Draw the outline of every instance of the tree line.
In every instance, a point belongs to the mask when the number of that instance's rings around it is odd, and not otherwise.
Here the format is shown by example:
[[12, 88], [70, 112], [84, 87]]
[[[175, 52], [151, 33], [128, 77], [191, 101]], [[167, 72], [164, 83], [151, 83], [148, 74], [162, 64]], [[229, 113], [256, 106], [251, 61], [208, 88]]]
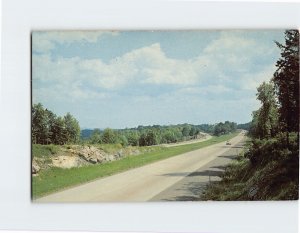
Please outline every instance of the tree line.
[[44, 109], [43, 105], [40, 103], [32, 105], [32, 143], [37, 144], [58, 144], [60, 145], [68, 143], [75, 143], [79, 141], [80, 137], [80, 127], [78, 121], [69, 113], [62, 117], [58, 116], [48, 109]]
[[237, 128], [237, 124], [234, 122], [225, 121], [224, 123], [222, 122], [219, 123], [214, 126], [214, 135], [218, 136], [230, 133], [235, 132]]
[[[263, 82], [257, 89], [257, 98], [261, 103], [261, 107], [252, 114], [253, 117], [249, 133], [252, 139], [252, 143], [246, 155], [250, 160], [253, 167], [262, 168], [263, 171], [269, 169], [270, 176], [274, 177], [271, 184], [267, 184], [269, 188], [283, 185], [289, 181], [289, 190], [284, 190], [283, 195], [284, 199], [298, 199], [299, 165], [299, 31], [295, 30], [287, 30], [285, 33], [285, 44], [275, 43], [281, 51], [281, 55], [276, 64], [277, 68], [272, 78], [269, 82]], [[272, 168], [277, 168], [271, 172]], [[265, 189], [265, 187], [260, 188]]]
[[94, 144], [120, 144], [124, 146], [147, 146], [168, 143], [173, 143], [195, 139], [201, 136], [201, 132], [212, 134], [218, 136], [236, 131], [237, 123], [227, 121], [216, 124], [203, 124], [199, 125], [185, 124], [181, 124], [165, 126], [158, 125], [148, 126], [139, 126], [135, 128], [117, 129], [113, 129], [107, 128], [103, 130], [98, 129], [81, 131], [78, 121], [69, 113], [62, 117], [55, 114], [51, 111], [44, 108], [42, 104], [40, 103], [32, 105], [32, 143], [37, 144], [55, 144], [62, 145], [68, 143], [75, 143], [82, 142]]
[[149, 126], [139, 126], [135, 128], [114, 130], [109, 128], [103, 129], [105, 130], [95, 129], [93, 130], [90, 135], [85, 135], [85, 140], [92, 144], [102, 144], [100, 143], [108, 144], [119, 143], [125, 146], [129, 145], [134, 146], [147, 146], [160, 144], [167, 143], [173, 143], [195, 139], [198, 137], [201, 137], [201, 132], [209, 133], [214, 135], [219, 136], [223, 134], [227, 134], [235, 131], [237, 127], [237, 123], [226, 121], [215, 124], [210, 124], [195, 125], [189, 124], [183, 124], [164, 126], [157, 125]]
[[125, 146], [129, 145], [134, 146], [146, 146], [155, 145], [163, 143], [173, 143], [192, 139], [196, 138], [200, 131], [199, 127], [187, 124], [183, 124], [185, 125], [167, 126], [154, 125], [152, 126], [138, 126], [137, 128], [125, 129], [118, 129], [114, 130], [109, 128], [102, 130], [98, 129], [94, 129], [89, 137], [86, 138], [86, 141], [93, 144], [108, 144], [119, 143]]

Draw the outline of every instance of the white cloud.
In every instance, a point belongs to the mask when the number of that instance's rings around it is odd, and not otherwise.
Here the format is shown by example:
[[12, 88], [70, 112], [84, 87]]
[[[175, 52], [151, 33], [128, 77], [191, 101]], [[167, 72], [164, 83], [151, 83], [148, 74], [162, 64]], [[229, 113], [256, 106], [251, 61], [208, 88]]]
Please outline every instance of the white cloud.
[[[202, 94], [202, 97], [209, 96], [234, 95], [233, 99], [237, 99], [239, 94], [242, 99], [241, 91], [256, 91], [257, 86], [263, 81], [270, 79], [275, 69], [273, 65], [268, 64], [261, 67], [260, 63], [257, 69], [255, 64], [256, 60], [270, 52], [270, 48], [262, 45], [253, 39], [244, 38], [241, 33], [222, 33], [220, 38], [211, 42], [197, 58], [187, 60], [173, 59], [166, 56], [159, 43], [133, 50], [106, 63], [99, 59], [84, 59], [79, 57], [67, 58], [58, 58], [52, 59], [49, 54], [32, 55], [33, 69], [33, 79], [34, 99], [49, 99], [53, 98], [67, 100], [73, 100], [102, 99], [109, 98], [120, 89], [128, 89], [137, 84], [147, 87], [151, 85], [162, 86], [173, 86], [178, 87], [176, 98], [182, 97], [182, 101], [193, 101], [185, 96], [189, 94]], [[74, 32], [70, 34], [53, 32], [47, 35], [42, 34], [35, 37], [34, 45], [41, 51], [49, 51], [57, 43], [69, 43], [73, 41], [82, 41], [95, 42], [104, 32], [92, 33]], [[174, 99], [174, 93], [161, 93], [166, 101]], [[150, 101], [146, 94], [144, 98]]]
[[95, 43], [102, 36], [106, 34], [113, 35], [117, 35], [118, 33], [119, 32], [111, 31], [45, 31], [47, 32], [41, 31], [36, 31], [32, 33], [32, 39], [33, 51], [37, 52], [44, 53], [48, 52], [54, 48], [56, 43], [59, 44], [69, 44], [75, 42], [84, 42]]
[[256, 42], [252, 39], [248, 38], [243, 38], [242, 35], [244, 34], [238, 31], [222, 31], [220, 37], [214, 40], [204, 49], [204, 53], [211, 54], [226, 54], [230, 53], [235, 54], [239, 54], [243, 52], [243, 50], [255, 47], [256, 46]]
[[[88, 86], [99, 91], [104, 89], [109, 90], [116, 90], [130, 84], [140, 83], [141, 84], [152, 84], [156, 85], [165, 84], [189, 85], [198, 82], [198, 77], [193, 67], [196, 64], [190, 61], [178, 60], [167, 58], [157, 43], [153, 45], [134, 50], [122, 56], [112, 60], [108, 63], [105, 63], [99, 59], [83, 59], [78, 57], [68, 58], [61, 58], [52, 59], [50, 55], [32, 55], [33, 71], [33, 81], [39, 83], [35, 85], [46, 85], [50, 84], [49, 89], [56, 85], [63, 85], [68, 89], [72, 88], [80, 93], [79, 88], [83, 89]], [[75, 89], [74, 83], [77, 84]]]
[[144, 47], [130, 52], [119, 58], [119, 61], [124, 64], [129, 64], [134, 67], [138, 71], [140, 78], [139, 82], [143, 83], [154, 84], [179, 84], [184, 85], [191, 84], [197, 82], [197, 74], [193, 68], [193, 63], [190, 61], [172, 59], [167, 57], [165, 53], [161, 50], [160, 44], [157, 43], [150, 46]]
[[274, 73], [276, 69], [275, 65], [268, 65], [270, 66], [266, 66], [264, 69], [257, 72], [250, 73], [246, 73], [241, 79], [241, 88], [247, 90], [256, 90], [259, 85], [263, 83], [262, 82], [266, 81], [267, 82], [272, 78]]

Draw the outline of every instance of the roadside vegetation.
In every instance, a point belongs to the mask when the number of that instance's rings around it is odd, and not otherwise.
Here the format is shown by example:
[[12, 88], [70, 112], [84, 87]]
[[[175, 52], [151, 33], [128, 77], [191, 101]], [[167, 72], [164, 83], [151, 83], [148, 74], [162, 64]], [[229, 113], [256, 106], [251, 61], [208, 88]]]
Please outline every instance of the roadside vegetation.
[[281, 56], [276, 63], [277, 69], [270, 81], [262, 83], [257, 89], [257, 99], [261, 102], [261, 106], [258, 110], [253, 112], [253, 118], [249, 133], [250, 140], [247, 148], [243, 154], [237, 158], [237, 160], [226, 168], [222, 181], [209, 185], [207, 189], [201, 196], [201, 200], [298, 200], [299, 196], [298, 192], [299, 188], [299, 31], [295, 30], [289, 30], [285, 32], [285, 44], [276, 43], [281, 51]]
[[124, 146], [147, 146], [181, 142], [199, 138], [203, 137], [205, 135], [202, 133], [206, 133], [218, 136], [226, 134], [233, 132], [237, 129], [237, 124], [233, 122], [226, 121], [215, 124], [206, 124], [196, 125], [186, 124], [182, 124], [163, 126], [159, 125], [147, 126], [139, 126], [135, 128], [117, 129], [113, 129], [107, 128], [103, 130], [98, 129], [90, 130], [83, 130], [81, 135], [82, 143], [93, 144], [113, 144], [118, 143]]
[[[200, 125], [182, 124], [163, 126], [158, 125], [148, 126], [139, 126], [135, 128], [117, 129], [107, 128], [103, 130], [98, 129], [81, 131], [78, 121], [69, 113], [62, 117], [55, 114], [46, 108], [40, 103], [33, 105], [32, 112], [32, 197], [35, 198], [61, 189], [120, 172], [183, 153], [194, 150], [220, 142], [231, 138], [236, 135], [237, 123], [227, 121], [216, 124], [204, 124]], [[205, 139], [208, 133], [216, 136], [209, 140], [199, 143], [195, 143], [187, 145], [175, 146], [168, 148], [161, 146], [161, 144], [175, 143], [189, 141], [195, 139]]]
[[[209, 140], [197, 143], [171, 147], [162, 147], [158, 146], [144, 147], [139, 148], [148, 148], [145, 152], [137, 156], [128, 156], [116, 161], [89, 166], [76, 167], [68, 169], [65, 169], [54, 167], [41, 171], [38, 176], [32, 177], [32, 196], [34, 199], [53, 192], [87, 182], [99, 178], [107, 176], [138, 167], [160, 160], [164, 159], [187, 152], [198, 149], [221, 142], [229, 140], [237, 135], [238, 132], [230, 134], [224, 135], [217, 137], [213, 137]], [[34, 146], [33, 156], [41, 156], [47, 154], [46, 156], [51, 156], [53, 150], [56, 150], [57, 146], [49, 145], [40, 145], [38, 146]], [[110, 149], [108, 144], [107, 145], [107, 150], [112, 150], [113, 144]]]
[[43, 107], [44, 106], [40, 103], [32, 105], [32, 143], [46, 145], [53, 144], [57, 145], [72, 144], [120, 144], [123, 146], [148, 146], [186, 141], [203, 137], [205, 133], [212, 134], [218, 136], [234, 132], [237, 128], [237, 123], [227, 121], [216, 124], [205, 124], [197, 125], [187, 124], [167, 125], [139, 126], [135, 128], [117, 129], [105, 128], [107, 129], [80, 130], [79, 122], [69, 113], [62, 117], [58, 116], [48, 109]]

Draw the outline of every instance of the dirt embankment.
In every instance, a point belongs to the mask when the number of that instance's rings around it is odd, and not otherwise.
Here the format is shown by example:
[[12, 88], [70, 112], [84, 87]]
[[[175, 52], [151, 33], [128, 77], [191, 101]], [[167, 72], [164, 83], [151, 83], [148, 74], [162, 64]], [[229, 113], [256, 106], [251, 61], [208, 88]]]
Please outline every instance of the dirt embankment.
[[[53, 167], [57, 167], [67, 169], [71, 168], [103, 163], [118, 160], [124, 157], [132, 155], [136, 155], [153, 150], [153, 147], [137, 147], [129, 146], [124, 148], [120, 148], [114, 147], [111, 149], [104, 151], [100, 146], [94, 145], [66, 145], [62, 146], [52, 145], [38, 145], [38, 150], [37, 154], [33, 153], [32, 164], [32, 174], [37, 176], [40, 171]], [[163, 144], [157, 146], [169, 147], [195, 143], [207, 140], [211, 138], [211, 136], [207, 134], [202, 133], [195, 139], [177, 143]]]
[[33, 156], [32, 165], [32, 174], [36, 175], [42, 170], [47, 169], [51, 167], [68, 168], [77, 167], [95, 164], [106, 163], [104, 162], [114, 161], [126, 156], [133, 155], [137, 155], [141, 153], [138, 148], [130, 147], [123, 148], [114, 152], [110, 153], [105, 152], [103, 149], [90, 145], [81, 146], [81, 145], [66, 146], [68, 147], [61, 146], [58, 151], [50, 156], [41, 156], [37, 157]]

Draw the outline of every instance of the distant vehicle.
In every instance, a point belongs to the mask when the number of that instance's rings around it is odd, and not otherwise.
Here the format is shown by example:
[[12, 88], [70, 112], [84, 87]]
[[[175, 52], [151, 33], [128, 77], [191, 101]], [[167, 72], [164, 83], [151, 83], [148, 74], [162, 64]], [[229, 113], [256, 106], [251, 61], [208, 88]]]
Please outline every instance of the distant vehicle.
[[226, 145], [230, 145], [232, 144], [228, 141], [227, 140]]

